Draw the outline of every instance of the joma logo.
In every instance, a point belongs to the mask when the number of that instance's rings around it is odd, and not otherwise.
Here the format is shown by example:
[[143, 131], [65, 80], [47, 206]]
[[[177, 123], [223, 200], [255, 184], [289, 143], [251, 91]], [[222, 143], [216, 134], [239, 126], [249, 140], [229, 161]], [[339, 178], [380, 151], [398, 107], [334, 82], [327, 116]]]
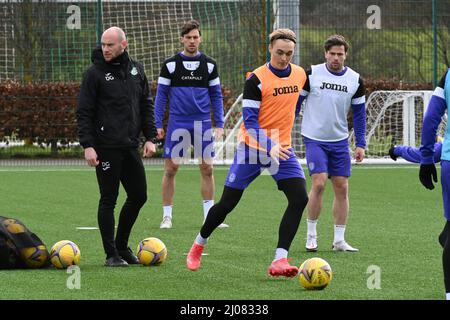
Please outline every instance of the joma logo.
[[345, 92], [347, 93], [348, 91], [347, 86], [340, 85], [338, 84], [334, 84], [330, 83], [322, 82], [322, 87], [321, 85], [320, 89], [327, 89], [339, 91]]
[[273, 96], [281, 95], [283, 94], [298, 93], [299, 91], [298, 86], [294, 85], [296, 86], [287, 86], [278, 88], [274, 88]]

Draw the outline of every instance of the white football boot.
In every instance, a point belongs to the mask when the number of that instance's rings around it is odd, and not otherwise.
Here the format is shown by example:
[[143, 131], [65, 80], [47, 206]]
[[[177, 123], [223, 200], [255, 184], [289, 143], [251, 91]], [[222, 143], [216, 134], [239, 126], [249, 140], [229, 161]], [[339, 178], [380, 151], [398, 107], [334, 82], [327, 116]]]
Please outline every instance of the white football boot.
[[357, 252], [360, 250], [351, 246], [344, 240], [336, 243], [333, 243], [332, 248], [333, 251], [338, 251], [353, 252]]
[[[220, 228], [227, 228], [230, 226], [228, 224], [222, 223], [217, 227]], [[203, 220], [203, 225], [205, 222], [205, 220]]]
[[312, 235], [307, 235], [307, 239], [305, 247], [306, 247], [306, 251], [311, 252], [315, 252], [318, 250], [317, 237], [318, 236]]
[[172, 228], [172, 221], [171, 217], [167, 216], [165, 216], [162, 221], [160, 225], [160, 229], [168, 229]]

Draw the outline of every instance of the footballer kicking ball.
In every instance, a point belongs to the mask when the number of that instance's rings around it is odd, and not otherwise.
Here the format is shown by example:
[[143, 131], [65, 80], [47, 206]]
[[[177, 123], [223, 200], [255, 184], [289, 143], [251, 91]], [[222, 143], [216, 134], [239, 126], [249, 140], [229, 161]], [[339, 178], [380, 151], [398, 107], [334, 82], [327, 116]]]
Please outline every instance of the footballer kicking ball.
[[137, 256], [141, 264], [145, 266], [161, 265], [165, 261], [167, 257], [167, 249], [164, 243], [160, 239], [153, 237], [149, 237], [139, 242], [137, 249]]
[[60, 269], [64, 269], [70, 266], [74, 265], [78, 265], [80, 262], [80, 258], [81, 254], [79, 249], [77, 245], [71, 241], [67, 240], [63, 240], [54, 244], [51, 249], [50, 256], [50, 261], [56, 268]]
[[298, 276], [299, 280], [303, 287], [309, 290], [322, 290], [328, 286], [332, 279], [332, 270], [328, 262], [323, 259], [316, 257], [305, 260], [300, 266]]

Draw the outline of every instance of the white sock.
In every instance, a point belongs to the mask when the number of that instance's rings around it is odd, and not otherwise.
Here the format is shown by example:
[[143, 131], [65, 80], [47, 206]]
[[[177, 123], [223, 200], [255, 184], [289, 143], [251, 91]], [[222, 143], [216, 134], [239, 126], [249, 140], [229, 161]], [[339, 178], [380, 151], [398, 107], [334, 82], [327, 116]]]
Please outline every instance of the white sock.
[[169, 206], [163, 206], [163, 218], [167, 216], [168, 217], [172, 218], [172, 205], [167, 205]]
[[333, 243], [337, 243], [343, 241], [344, 241], [344, 237], [346, 225], [334, 225], [334, 239]]
[[199, 233], [196, 238], [195, 241], [196, 243], [201, 245], [204, 246], [206, 245], [208, 240], [207, 238], [203, 238], [200, 234], [201, 233]]
[[307, 219], [307, 235], [312, 236], [317, 236], [317, 230], [316, 228], [318, 219], [315, 220]]
[[288, 251], [282, 248], [277, 248], [275, 253], [275, 257], [273, 261], [275, 261], [282, 258], [287, 258], [288, 254]]
[[210, 209], [214, 204], [214, 200], [203, 200], [203, 206], [204, 220], [206, 220], [206, 218]]
[[446, 294], [446, 300], [450, 300], [450, 292], [449, 292], [447, 293]]

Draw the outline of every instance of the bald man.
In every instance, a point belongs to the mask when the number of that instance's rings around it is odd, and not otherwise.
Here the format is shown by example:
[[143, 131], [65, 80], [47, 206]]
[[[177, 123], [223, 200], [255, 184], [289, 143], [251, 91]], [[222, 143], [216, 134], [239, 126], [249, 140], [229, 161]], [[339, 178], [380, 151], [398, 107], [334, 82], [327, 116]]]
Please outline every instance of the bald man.
[[[153, 156], [157, 133], [154, 118], [154, 108], [150, 93], [147, 79], [142, 65], [130, 58], [126, 50], [128, 45], [124, 31], [117, 27], [111, 27], [103, 33], [100, 46], [92, 51], [92, 64], [85, 73], [78, 100], [77, 121], [79, 140], [84, 150], [85, 158], [89, 166], [95, 167], [100, 194], [97, 217], [106, 258], [105, 266], [118, 267], [139, 263], [137, 258], [128, 246], [128, 241], [131, 231], [141, 208], [147, 200], [147, 187], [144, 167], [139, 152], [141, 132], [144, 138], [143, 157]], [[114, 236], [115, 226], [114, 210], [119, 191], [120, 182], [126, 191], [127, 198], [120, 212], [116, 236]]]

